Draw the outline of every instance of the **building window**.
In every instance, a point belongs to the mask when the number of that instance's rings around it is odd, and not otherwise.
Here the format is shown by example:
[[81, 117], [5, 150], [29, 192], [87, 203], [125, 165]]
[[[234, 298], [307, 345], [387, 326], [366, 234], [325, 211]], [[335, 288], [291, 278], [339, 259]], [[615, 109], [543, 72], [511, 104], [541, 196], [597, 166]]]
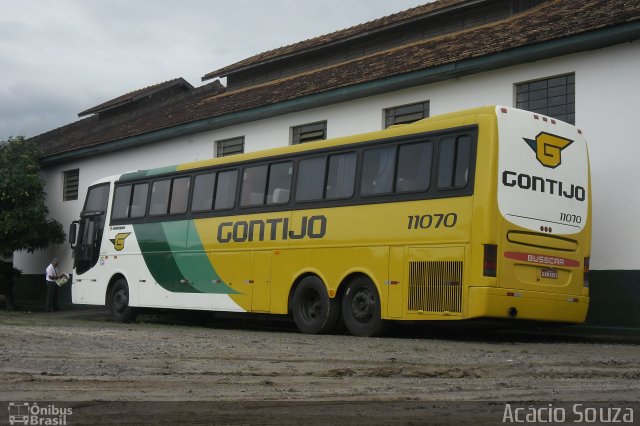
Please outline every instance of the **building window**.
[[407, 124], [429, 117], [430, 109], [430, 102], [428, 101], [427, 101], [384, 109], [385, 119], [385, 128], [398, 124]]
[[522, 109], [546, 115], [566, 122], [571, 124], [575, 124], [575, 73], [560, 76], [542, 79], [529, 82], [516, 84], [516, 107]]
[[327, 139], [327, 121], [318, 122], [312, 123], [292, 127], [292, 145], [314, 141], [319, 140], [323, 140]]
[[78, 199], [79, 173], [79, 169], [76, 169], [63, 172], [63, 201], [70, 201]]
[[215, 142], [216, 148], [216, 157], [223, 157], [238, 154], [244, 153], [244, 136], [240, 136], [242, 137], [238, 137], [221, 140]]

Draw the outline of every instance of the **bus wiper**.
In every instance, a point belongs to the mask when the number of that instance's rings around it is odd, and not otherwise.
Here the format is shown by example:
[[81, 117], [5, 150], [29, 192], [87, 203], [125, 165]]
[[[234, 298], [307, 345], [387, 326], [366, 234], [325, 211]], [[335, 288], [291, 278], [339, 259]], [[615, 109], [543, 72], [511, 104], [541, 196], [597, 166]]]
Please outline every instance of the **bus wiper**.
[[86, 212], [81, 212], [80, 216], [83, 217], [95, 216], [102, 215], [106, 212], [104, 211], [84, 211]]

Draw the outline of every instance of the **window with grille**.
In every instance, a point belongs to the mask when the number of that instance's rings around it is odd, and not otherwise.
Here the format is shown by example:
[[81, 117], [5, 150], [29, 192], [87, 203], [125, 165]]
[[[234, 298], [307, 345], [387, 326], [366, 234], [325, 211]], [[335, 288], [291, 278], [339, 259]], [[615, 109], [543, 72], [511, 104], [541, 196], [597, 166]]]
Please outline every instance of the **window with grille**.
[[79, 169], [76, 169], [63, 172], [63, 201], [69, 201], [78, 199], [79, 175]]
[[292, 145], [309, 142], [317, 140], [322, 140], [327, 139], [327, 121], [320, 121], [322, 122], [311, 123], [292, 127]]
[[429, 117], [430, 109], [430, 102], [428, 101], [427, 101], [384, 109], [385, 119], [385, 128], [398, 124], [407, 124]]
[[224, 157], [226, 156], [244, 153], [244, 136], [221, 140], [215, 142], [216, 148], [216, 157]]
[[571, 124], [575, 124], [575, 73], [516, 84], [516, 107], [522, 109], [538, 113], [567, 122]]

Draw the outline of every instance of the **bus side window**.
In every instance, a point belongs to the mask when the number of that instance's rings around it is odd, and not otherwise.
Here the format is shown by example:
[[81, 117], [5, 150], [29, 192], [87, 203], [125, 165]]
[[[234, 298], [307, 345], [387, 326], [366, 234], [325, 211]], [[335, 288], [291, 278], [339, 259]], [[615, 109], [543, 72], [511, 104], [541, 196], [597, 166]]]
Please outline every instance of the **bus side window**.
[[267, 181], [267, 172], [268, 168], [266, 164], [261, 166], [247, 167], [244, 169], [243, 178], [241, 198], [241, 205], [242, 207], [263, 205]]
[[117, 219], [127, 218], [129, 215], [129, 206], [131, 195], [132, 186], [130, 185], [116, 187], [115, 192], [113, 205], [112, 212], [112, 218]]
[[214, 209], [217, 210], [224, 210], [233, 208], [235, 201], [238, 176], [238, 170], [230, 170], [228, 171], [219, 172], [216, 187]]
[[396, 193], [425, 191], [429, 188], [430, 184], [431, 169], [433, 153], [433, 144], [430, 142], [421, 142], [401, 145], [399, 149], [396, 183]]
[[190, 177], [183, 177], [179, 178], [174, 178], [172, 182], [171, 199], [169, 209], [169, 214], [174, 214], [185, 213], [187, 209], [189, 192], [190, 182]]
[[327, 157], [320, 157], [316, 158], [306, 159], [299, 162], [298, 168], [295, 199], [300, 202], [307, 201], [321, 200], [323, 198], [325, 173], [326, 169]]
[[366, 195], [387, 194], [392, 192], [393, 188], [393, 181], [396, 163], [396, 147], [390, 147], [371, 149], [365, 151], [363, 157], [363, 165], [361, 181], [361, 194]]
[[457, 148], [456, 169], [454, 180], [454, 185], [457, 187], [465, 187], [469, 178], [469, 171], [471, 159], [471, 141], [470, 137], [465, 135], [457, 138], [458, 150]]
[[267, 205], [278, 204], [285, 204], [289, 202], [290, 198], [291, 184], [293, 169], [293, 162], [285, 162], [283, 163], [275, 163], [270, 165], [269, 178], [267, 196]]
[[357, 156], [354, 152], [350, 153], [333, 155], [329, 156], [329, 163], [326, 186], [325, 199], [349, 198], [353, 195], [355, 183], [355, 179]]
[[150, 215], [159, 215], [166, 214], [168, 210], [168, 206], [171, 181], [167, 179], [154, 182], [152, 186], [150, 207], [149, 212]]
[[211, 210], [213, 207], [216, 173], [210, 173], [206, 174], [201, 174], [194, 177], [194, 187], [192, 203], [192, 211], [204, 211]]
[[467, 186], [471, 154], [471, 143], [469, 135], [455, 137], [449, 137], [440, 140], [439, 145], [437, 185], [438, 189], [448, 189], [459, 188]]
[[145, 216], [147, 200], [148, 191], [149, 183], [143, 183], [134, 185], [130, 211], [130, 218], [139, 218]]

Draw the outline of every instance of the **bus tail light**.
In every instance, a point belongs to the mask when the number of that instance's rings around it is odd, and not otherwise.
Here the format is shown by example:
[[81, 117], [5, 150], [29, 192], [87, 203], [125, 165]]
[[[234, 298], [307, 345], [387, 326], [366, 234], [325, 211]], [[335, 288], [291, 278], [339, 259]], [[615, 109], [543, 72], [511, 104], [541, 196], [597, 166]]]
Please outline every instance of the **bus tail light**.
[[589, 278], [590, 262], [590, 258], [585, 256], [584, 261], [584, 272], [583, 287], [585, 288], [589, 288]]
[[485, 244], [484, 247], [483, 272], [483, 276], [492, 277], [496, 277], [497, 267], [497, 245], [491, 244]]

